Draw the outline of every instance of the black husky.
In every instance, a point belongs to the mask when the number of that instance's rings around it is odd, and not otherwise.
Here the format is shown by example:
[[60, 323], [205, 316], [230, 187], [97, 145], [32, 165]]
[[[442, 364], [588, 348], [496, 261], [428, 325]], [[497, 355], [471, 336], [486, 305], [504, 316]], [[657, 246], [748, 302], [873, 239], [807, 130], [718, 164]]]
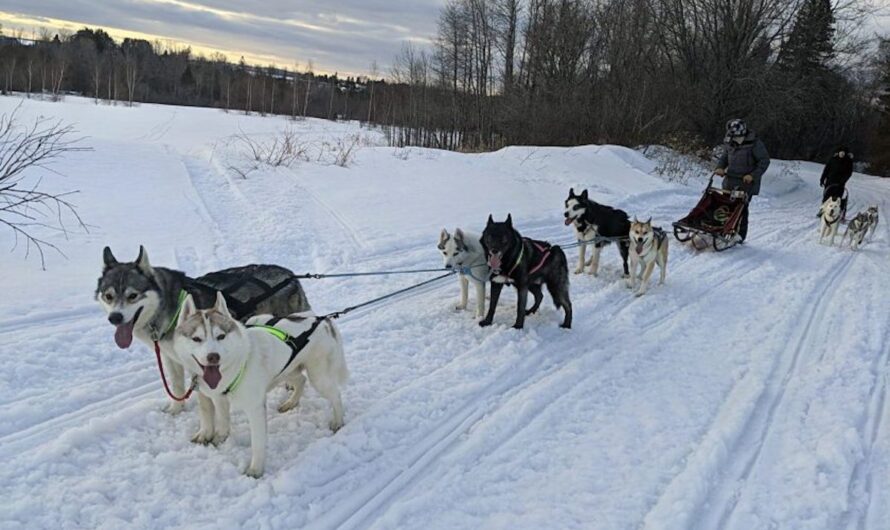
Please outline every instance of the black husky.
[[576, 232], [576, 237], [580, 243], [579, 252], [579, 263], [574, 273], [579, 274], [584, 271], [586, 247], [590, 244], [594, 245], [593, 255], [591, 261], [589, 273], [597, 276], [600, 255], [602, 247], [609, 244], [609, 240], [595, 240], [599, 238], [610, 238], [617, 241], [623, 264], [624, 276], [629, 276], [628, 265], [629, 242], [628, 237], [630, 226], [628, 214], [622, 210], [599, 204], [589, 199], [587, 190], [583, 191], [580, 195], [576, 195], [572, 187], [565, 202], [565, 225], [573, 225]]
[[[513, 327], [517, 329], [523, 328], [525, 316], [536, 312], [543, 298], [542, 284], [546, 285], [557, 308], [563, 308], [565, 315], [561, 328], [570, 328], [572, 321], [572, 307], [569, 296], [569, 283], [566, 256], [560, 247], [544, 242], [524, 238], [513, 228], [511, 215], [508, 214], [506, 221], [502, 223], [495, 223], [490, 215], [481, 239], [492, 274], [491, 281], [491, 298], [487, 316], [480, 323], [480, 327], [491, 325], [502, 288], [504, 283], [512, 283], [518, 290], [517, 317]], [[526, 311], [527, 295], [530, 290], [534, 296], [534, 305]]]

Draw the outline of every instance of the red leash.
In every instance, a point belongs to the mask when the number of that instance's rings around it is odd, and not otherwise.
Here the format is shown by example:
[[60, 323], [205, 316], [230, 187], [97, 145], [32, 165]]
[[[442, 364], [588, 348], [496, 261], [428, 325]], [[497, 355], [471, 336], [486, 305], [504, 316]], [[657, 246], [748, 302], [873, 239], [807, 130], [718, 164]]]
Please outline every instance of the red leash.
[[162, 363], [160, 351], [160, 346], [158, 341], [154, 341], [154, 345], [156, 356], [158, 366], [163, 384], [166, 392], [170, 398], [176, 401], [185, 401], [190, 397], [195, 387], [193, 383], [183, 397], [179, 397], [175, 396], [170, 389], [165, 374]]

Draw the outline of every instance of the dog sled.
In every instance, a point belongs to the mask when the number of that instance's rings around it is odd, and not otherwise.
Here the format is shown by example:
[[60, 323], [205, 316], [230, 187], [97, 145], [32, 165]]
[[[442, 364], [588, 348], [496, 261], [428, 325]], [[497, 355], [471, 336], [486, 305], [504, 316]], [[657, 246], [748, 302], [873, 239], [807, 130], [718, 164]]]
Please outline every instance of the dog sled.
[[681, 243], [690, 242], [696, 250], [702, 250], [707, 247], [709, 238], [715, 251], [720, 252], [737, 245], [740, 240], [737, 236], [742, 216], [748, 199], [746, 193], [741, 190], [727, 190], [713, 187], [713, 174], [700, 200], [687, 216], [673, 223], [673, 232], [676, 239]]

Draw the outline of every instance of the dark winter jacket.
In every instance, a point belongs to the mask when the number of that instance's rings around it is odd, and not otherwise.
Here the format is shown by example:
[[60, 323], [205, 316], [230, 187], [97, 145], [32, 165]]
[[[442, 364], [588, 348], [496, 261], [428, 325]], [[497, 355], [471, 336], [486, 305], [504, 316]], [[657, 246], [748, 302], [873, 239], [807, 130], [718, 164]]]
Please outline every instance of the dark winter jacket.
[[820, 185], [823, 187], [840, 186], [842, 190], [853, 173], [853, 159], [844, 149], [845, 156], [841, 158], [834, 154], [824, 167], [820, 181]]
[[[723, 182], [723, 189], [733, 189], [737, 188], [745, 190], [751, 195], [759, 195], [762, 177], [770, 163], [769, 155], [764, 144], [756, 136], [753, 131], [749, 131], [742, 143], [738, 144], [730, 140], [725, 142], [723, 153], [717, 163], [717, 169], [725, 169], [726, 173]], [[750, 186], [743, 183], [742, 178], [748, 174], [752, 175], [753, 181]]]

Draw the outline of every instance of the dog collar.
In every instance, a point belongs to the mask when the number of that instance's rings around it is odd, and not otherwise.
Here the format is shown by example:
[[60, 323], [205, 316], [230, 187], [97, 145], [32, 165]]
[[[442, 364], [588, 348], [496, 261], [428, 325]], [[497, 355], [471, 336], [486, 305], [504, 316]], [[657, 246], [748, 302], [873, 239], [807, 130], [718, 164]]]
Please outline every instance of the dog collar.
[[521, 240], [521, 249], [519, 254], [515, 263], [506, 276], [511, 277], [516, 268], [518, 267], [522, 260], [524, 253], [525, 241]]
[[246, 357], [240, 368], [238, 373], [235, 378], [228, 386], [223, 393], [223, 395], [227, 395], [236, 389], [240, 383], [246, 370], [247, 360]]
[[175, 326], [177, 322], [186, 298], [189, 294], [182, 288], [179, 293], [176, 311], [168, 324], [158, 338], [161, 338], [168, 334]]

